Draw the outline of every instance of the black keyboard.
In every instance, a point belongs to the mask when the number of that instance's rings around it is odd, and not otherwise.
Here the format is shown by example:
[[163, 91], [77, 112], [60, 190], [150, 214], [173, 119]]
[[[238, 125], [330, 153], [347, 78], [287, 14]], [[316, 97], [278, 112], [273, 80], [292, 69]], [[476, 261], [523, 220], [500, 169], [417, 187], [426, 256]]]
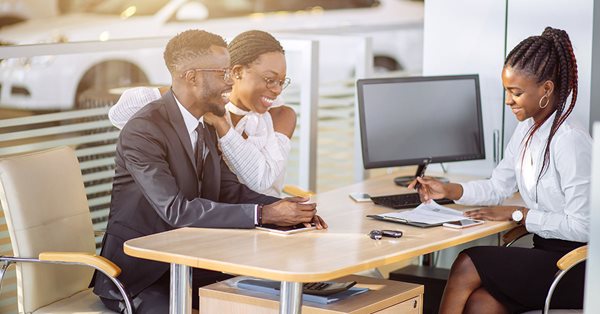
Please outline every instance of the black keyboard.
[[[409, 193], [407, 194], [400, 194], [380, 196], [372, 196], [371, 199], [374, 203], [380, 205], [396, 209], [411, 208], [416, 207], [421, 204], [420, 198], [418, 193]], [[435, 200], [439, 204], [453, 204], [454, 202], [449, 199], [444, 198]]]

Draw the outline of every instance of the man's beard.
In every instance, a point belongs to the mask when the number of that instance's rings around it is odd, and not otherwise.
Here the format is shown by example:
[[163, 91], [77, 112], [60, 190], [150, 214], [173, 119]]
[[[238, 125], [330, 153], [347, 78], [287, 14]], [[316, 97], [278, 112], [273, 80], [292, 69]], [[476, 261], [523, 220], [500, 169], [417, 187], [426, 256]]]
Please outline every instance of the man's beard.
[[226, 111], [223, 105], [217, 104], [211, 102], [209, 106], [209, 110], [208, 111], [216, 115], [217, 116], [222, 117], [224, 116]]

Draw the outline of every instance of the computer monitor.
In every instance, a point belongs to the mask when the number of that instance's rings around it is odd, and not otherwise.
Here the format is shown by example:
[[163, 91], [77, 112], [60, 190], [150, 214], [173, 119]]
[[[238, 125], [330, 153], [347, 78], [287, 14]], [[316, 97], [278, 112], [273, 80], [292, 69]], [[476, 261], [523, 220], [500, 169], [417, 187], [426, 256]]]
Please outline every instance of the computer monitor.
[[[421, 165], [429, 161], [433, 163], [485, 159], [485, 154], [479, 82], [479, 75], [458, 75], [454, 76], [430, 76], [368, 79], [357, 80], [358, 105], [364, 169], [413, 165]], [[407, 185], [415, 176], [395, 178], [395, 182], [400, 185]]]

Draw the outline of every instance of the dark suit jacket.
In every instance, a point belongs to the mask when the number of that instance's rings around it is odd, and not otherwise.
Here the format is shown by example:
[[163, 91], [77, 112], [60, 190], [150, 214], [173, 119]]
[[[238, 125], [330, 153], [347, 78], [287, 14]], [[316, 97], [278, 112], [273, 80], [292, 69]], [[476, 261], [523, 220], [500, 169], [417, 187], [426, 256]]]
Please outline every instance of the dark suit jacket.
[[[216, 147], [216, 131], [208, 125], [204, 140], [209, 151], [204, 161], [203, 176], [200, 194], [194, 153], [184, 121], [171, 90], [160, 99], [147, 105], [132, 117], [120, 134], [116, 151], [116, 167], [112, 193], [111, 208], [101, 255], [116, 263], [123, 270], [119, 277], [133, 297], [160, 278], [169, 268], [168, 264], [130, 257], [123, 253], [123, 243], [130, 239], [183, 227], [254, 228], [255, 204], [269, 204], [279, 199], [256, 193], [238, 182], [237, 178], [224, 163]], [[96, 294], [109, 299], [122, 299], [113, 284], [103, 275], [96, 274], [94, 282]]]

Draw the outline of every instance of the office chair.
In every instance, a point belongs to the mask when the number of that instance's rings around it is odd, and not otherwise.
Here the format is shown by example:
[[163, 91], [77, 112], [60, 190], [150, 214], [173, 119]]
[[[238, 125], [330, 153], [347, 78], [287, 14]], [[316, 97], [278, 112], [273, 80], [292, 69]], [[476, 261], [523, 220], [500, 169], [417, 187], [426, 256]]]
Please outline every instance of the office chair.
[[314, 192], [302, 189], [299, 186], [286, 184], [283, 188], [282, 191], [284, 193], [291, 196], [308, 197], [310, 197], [315, 194]]
[[127, 313], [133, 313], [130, 299], [122, 284], [116, 278], [120, 272], [120, 268], [107, 259], [95, 255], [95, 244], [93, 228], [82, 177], [78, 161], [74, 151], [67, 146], [44, 151], [12, 156], [0, 160], [0, 203], [3, 208], [12, 246], [14, 257], [0, 256], [0, 293], [3, 276], [9, 266], [15, 263], [16, 267], [18, 309], [20, 313], [113, 313], [104, 307], [99, 298], [88, 288], [94, 269], [106, 274], [117, 286], [125, 301]]
[[[565, 310], [561, 309], [553, 310], [549, 310], [552, 297], [555, 289], [562, 278], [569, 270], [587, 259], [587, 245], [586, 245], [573, 250], [566, 254], [560, 259], [557, 262], [557, 266], [558, 270], [551, 285], [547, 294], [544, 307], [541, 313], [544, 314], [550, 313], [554, 314], [565, 313], [582, 313], [582, 310]], [[521, 238], [529, 234], [524, 225], [520, 225], [508, 231], [503, 237], [504, 246], [509, 247]], [[529, 311], [522, 314], [531, 314], [540, 313], [537, 309], [536, 311]]]

